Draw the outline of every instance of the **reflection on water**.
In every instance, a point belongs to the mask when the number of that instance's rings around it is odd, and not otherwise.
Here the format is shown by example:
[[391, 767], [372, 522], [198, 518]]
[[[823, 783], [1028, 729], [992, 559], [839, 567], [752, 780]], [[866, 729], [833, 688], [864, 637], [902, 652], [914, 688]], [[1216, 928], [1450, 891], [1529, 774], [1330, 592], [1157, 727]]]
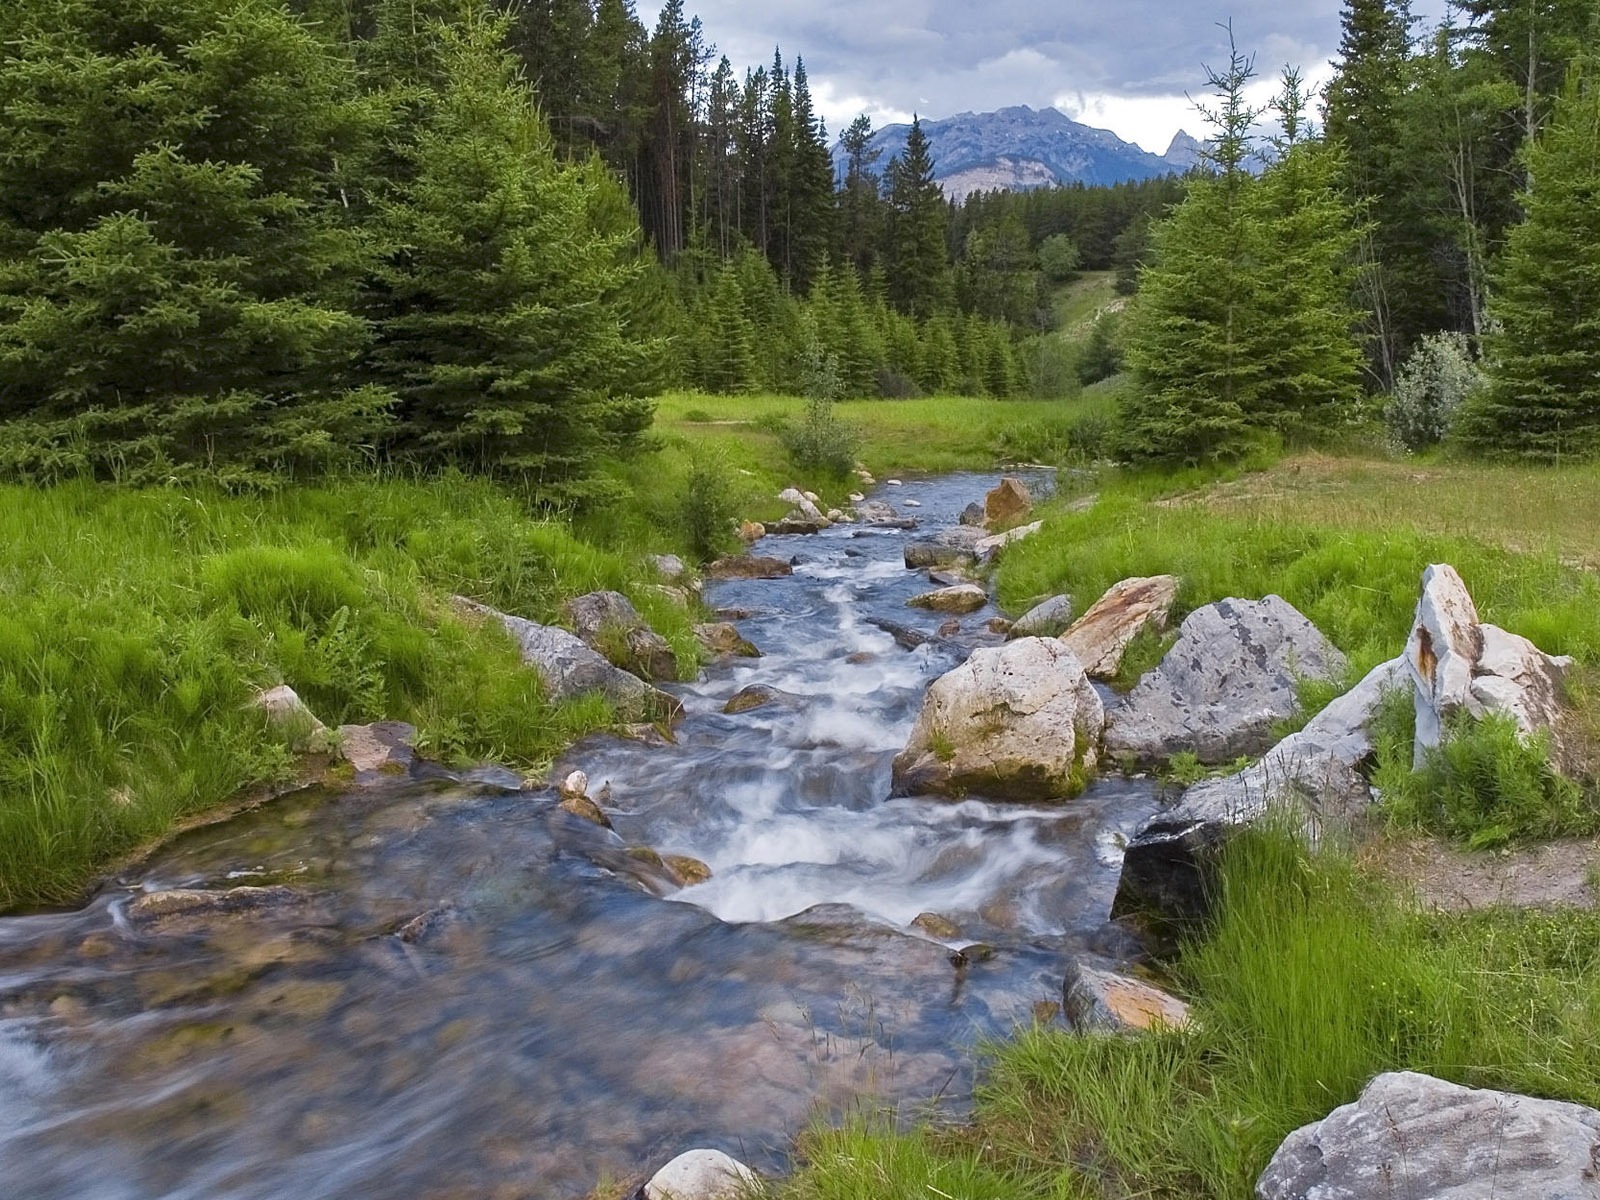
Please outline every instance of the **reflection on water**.
[[[180, 839], [81, 912], [0, 920], [0, 1193], [21, 1198], [582, 1196], [603, 1176], [626, 1179], [691, 1145], [719, 1146], [762, 1168], [781, 1168], [788, 1138], [812, 1116], [872, 1103], [960, 1105], [971, 1085], [973, 1042], [1032, 1020], [1034, 1003], [1058, 997], [1062, 955], [1092, 939], [1108, 912], [1121, 838], [1155, 806], [1146, 787], [1110, 780], [1066, 806], [887, 800], [890, 758], [903, 743], [928, 682], [951, 664], [939, 650], [904, 651], [865, 618], [876, 615], [931, 633], [945, 618], [903, 606], [927, 579], [901, 566], [902, 533], [843, 528], [810, 538], [770, 539], [761, 550], [800, 558], [794, 578], [715, 585], [710, 602], [754, 612], [740, 627], [766, 657], [715, 666], [682, 693], [689, 715], [671, 749], [598, 738], [574, 749], [567, 763], [610, 785], [614, 835], [562, 813], [550, 794], [516, 792], [497, 774], [413, 779], [346, 795], [309, 791]], [[886, 491], [886, 500], [918, 498], [925, 527], [950, 520], [994, 480], [963, 475]], [[631, 846], [698, 857], [713, 868], [712, 880], [660, 900]], [[266, 888], [234, 911], [152, 910], [143, 891], [246, 886]], [[753, 682], [779, 687], [791, 698], [736, 717], [720, 712], [729, 696]], [[929, 910], [961, 930], [940, 944], [910, 925]], [[986, 643], [985, 612], [963, 619], [962, 643]], [[954, 961], [950, 951], [977, 941], [997, 952]]]

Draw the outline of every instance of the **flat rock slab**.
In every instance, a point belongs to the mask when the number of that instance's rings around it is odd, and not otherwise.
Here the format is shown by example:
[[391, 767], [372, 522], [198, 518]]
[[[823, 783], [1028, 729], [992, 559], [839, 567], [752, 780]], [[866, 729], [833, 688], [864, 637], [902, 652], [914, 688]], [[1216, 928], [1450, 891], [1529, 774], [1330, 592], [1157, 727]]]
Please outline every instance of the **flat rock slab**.
[[784, 560], [768, 556], [736, 555], [716, 560], [707, 568], [706, 575], [713, 580], [748, 580], [781, 578], [793, 575], [793, 566]]
[[1188, 1006], [1183, 1001], [1145, 982], [1075, 961], [1070, 968], [1063, 987], [1064, 1010], [1069, 1024], [1079, 1031], [1144, 1032], [1159, 1028], [1182, 1029], [1187, 1027], [1190, 1017]]
[[1044, 526], [1041, 520], [988, 537], [979, 539], [973, 546], [980, 560], [991, 559], [1000, 549], [1035, 535]]
[[1461, 1086], [1411, 1071], [1377, 1075], [1354, 1103], [1337, 1108], [1323, 1120], [1296, 1130], [1281, 1145], [1255, 1187], [1256, 1200], [1377, 1200], [1391, 1196], [1408, 1200], [1600, 1200], [1600, 1112], [1580, 1105]]
[[1226, 599], [1196, 610], [1183, 621], [1177, 642], [1156, 669], [1139, 682], [1124, 704], [1107, 715], [1106, 750], [1141, 762], [1162, 761], [1182, 751], [1192, 752], [1203, 763], [1223, 763], [1242, 755], [1260, 755], [1274, 743], [1273, 723], [1289, 718], [1298, 710], [1297, 682], [1301, 679], [1336, 679], [1347, 668], [1343, 655], [1301, 614], [1279, 596], [1271, 595], [1257, 601]]
[[408, 772], [414, 759], [415, 727], [403, 722], [379, 722], [365, 725], [345, 725], [338, 728], [339, 755], [359, 772], [379, 772], [387, 774], [403, 774]]
[[1114, 585], [1061, 636], [1075, 653], [1091, 678], [1110, 679], [1118, 674], [1125, 651], [1136, 636], [1148, 628], [1164, 629], [1178, 592], [1179, 581], [1173, 575], [1128, 578]]

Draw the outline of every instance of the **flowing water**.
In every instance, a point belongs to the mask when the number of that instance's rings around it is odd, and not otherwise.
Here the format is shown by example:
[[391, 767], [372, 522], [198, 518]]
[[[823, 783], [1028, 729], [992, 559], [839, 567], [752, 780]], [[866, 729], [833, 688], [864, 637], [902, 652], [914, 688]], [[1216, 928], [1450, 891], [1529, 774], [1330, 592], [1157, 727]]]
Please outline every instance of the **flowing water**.
[[[671, 748], [598, 737], [576, 747], [559, 769], [585, 768], [594, 791], [608, 781], [615, 835], [572, 817], [504, 771], [452, 776], [434, 769], [346, 794], [309, 790], [177, 839], [77, 912], [0, 920], [0, 1196], [21, 1199], [583, 1196], [602, 1179], [630, 1179], [691, 1145], [719, 1146], [766, 1170], [782, 1169], [791, 1137], [812, 1119], [885, 1104], [911, 1115], [935, 1104], [959, 1111], [972, 1086], [976, 1043], [1036, 1019], [1036, 1004], [1058, 1000], [1065, 955], [1110, 946], [1105, 926], [1122, 840], [1156, 805], [1148, 785], [1109, 779], [1065, 805], [1030, 806], [888, 797], [890, 768], [930, 681], [960, 658], [948, 641], [904, 650], [872, 618], [932, 633], [946, 618], [904, 606], [928, 579], [901, 564], [902, 532], [842, 527], [811, 537], [768, 538], [756, 551], [798, 559], [793, 578], [711, 585], [710, 603], [749, 612], [739, 625], [765, 656], [714, 665], [680, 693], [688, 713]], [[130, 919], [129, 901], [142, 891], [272, 885], [271, 902], [245, 911]], [[996, 480], [967, 474], [885, 489], [881, 496], [936, 529]], [[696, 856], [714, 870], [710, 882], [668, 894], [628, 846]], [[784, 700], [739, 716], [721, 713], [728, 696], [752, 682], [782, 688]], [[925, 910], [954, 922], [961, 935], [938, 943], [910, 925]], [[959, 646], [995, 643], [985, 611], [962, 619]]]

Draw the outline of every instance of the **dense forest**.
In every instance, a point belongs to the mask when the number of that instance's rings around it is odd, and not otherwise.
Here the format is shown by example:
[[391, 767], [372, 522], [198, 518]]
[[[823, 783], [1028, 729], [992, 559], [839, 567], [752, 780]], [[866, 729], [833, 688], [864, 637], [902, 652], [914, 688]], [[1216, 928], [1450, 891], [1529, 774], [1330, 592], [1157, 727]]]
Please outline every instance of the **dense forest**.
[[945, 393], [1054, 396], [1078, 385], [1051, 330], [1051, 286], [1082, 268], [1118, 270], [1129, 311], [1097, 330], [1099, 373], [1132, 368], [1117, 447], [1126, 459], [1228, 458], [1266, 439], [1322, 438], [1383, 413], [1395, 442], [1416, 450], [1448, 436], [1477, 449], [1558, 458], [1600, 445], [1597, 156], [1600, 95], [1590, 60], [1600, 35], [1595, 0], [1465, 0], [1436, 30], [1419, 31], [1403, 0], [1350, 0], [1325, 119], [1292, 68], [1270, 113], [1247, 106], [1248, 54], [1215, 72], [1208, 163], [1186, 180], [943, 199], [919, 124], [895, 159], [877, 162], [865, 117], [842, 132], [839, 171], [800, 56], [737, 73], [675, 0], [647, 30], [627, 0], [148, 0], [13, 0], [0, 16], [0, 473], [31, 480], [86, 474], [136, 481], [208, 476], [241, 485], [356, 462], [452, 465], [513, 477], [547, 500], [583, 501], [596, 461], [636, 445], [662, 388], [796, 391], [822, 399]]

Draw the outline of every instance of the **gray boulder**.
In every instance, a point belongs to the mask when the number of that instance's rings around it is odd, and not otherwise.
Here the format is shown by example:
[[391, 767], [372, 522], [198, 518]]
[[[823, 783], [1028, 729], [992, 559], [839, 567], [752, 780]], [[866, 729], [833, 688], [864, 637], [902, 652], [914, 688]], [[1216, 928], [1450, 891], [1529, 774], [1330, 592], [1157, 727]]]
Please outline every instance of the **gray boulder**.
[[715, 580], [744, 580], [781, 578], [793, 575], [793, 566], [784, 560], [768, 556], [756, 556], [741, 554], [718, 559], [707, 568], [708, 577]]
[[1082, 783], [1082, 771], [1093, 767], [1103, 720], [1102, 702], [1071, 652], [1057, 640], [1032, 638], [975, 651], [965, 663], [933, 682], [905, 748], [893, 762], [893, 792], [897, 795], [928, 793], [960, 795], [968, 791], [1005, 798], [1037, 800], [1068, 796]]
[[676, 679], [676, 657], [670, 645], [648, 625], [626, 597], [614, 591], [598, 591], [574, 598], [564, 605], [563, 612], [581, 641], [604, 655], [617, 666], [650, 681], [666, 681]]
[[1032, 536], [1042, 528], [1043, 521], [1036, 521], [1029, 524], [1016, 527], [1001, 533], [979, 539], [974, 545], [974, 550], [981, 561], [989, 561], [1003, 548]]
[[905, 565], [911, 569], [974, 564], [978, 559], [977, 543], [984, 538], [982, 527], [956, 526], [942, 530], [933, 537], [906, 543], [903, 553]]
[[825, 526], [828, 522], [812, 495], [791, 487], [780, 493], [777, 499], [791, 505], [792, 509], [803, 519]]
[[1031, 637], [1058, 637], [1071, 625], [1073, 608], [1071, 597], [1057, 594], [1030, 609], [1013, 623], [1009, 632], [1010, 638]]
[[1259, 820], [1274, 804], [1288, 807], [1313, 838], [1328, 824], [1341, 824], [1365, 808], [1372, 798], [1362, 770], [1374, 752], [1371, 724], [1385, 693], [1407, 686], [1404, 663], [1398, 658], [1375, 668], [1357, 685], [1323, 709], [1302, 730], [1284, 739], [1259, 761], [1237, 774], [1191, 786], [1178, 805], [1147, 820], [1126, 846], [1113, 913], [1119, 915], [1135, 914], [1167, 922], [1192, 920], [1205, 914], [1216, 850], [1237, 827]]
[[662, 579], [669, 583], [676, 583], [689, 577], [687, 567], [679, 556], [671, 554], [650, 555], [648, 561]]
[[976, 502], [972, 502], [965, 507], [960, 516], [960, 524], [971, 526], [983, 526], [985, 522], [985, 512], [983, 504]]
[[1524, 734], [1555, 725], [1563, 711], [1563, 683], [1573, 660], [1545, 654], [1527, 639], [1479, 621], [1476, 607], [1459, 574], [1449, 565], [1431, 565], [1423, 572], [1422, 590], [1404, 658], [1415, 688], [1416, 735], [1415, 764], [1420, 767], [1428, 750], [1441, 742], [1445, 722], [1457, 713], [1479, 718], [1491, 713], [1510, 715]]
[[1182, 622], [1177, 643], [1162, 661], [1108, 717], [1105, 744], [1108, 751], [1140, 761], [1159, 761], [1187, 749], [1205, 763], [1222, 763], [1243, 755], [1259, 755], [1273, 744], [1272, 724], [1292, 716], [1298, 707], [1296, 684], [1299, 678], [1335, 679], [1347, 669], [1343, 655], [1301, 614], [1280, 597], [1271, 595], [1259, 601], [1227, 599], [1197, 610]]
[[452, 602], [466, 615], [499, 621], [517, 643], [523, 662], [540, 676], [548, 696], [559, 702], [595, 692], [601, 695], [626, 716], [677, 717], [683, 712], [679, 701], [615, 666], [567, 630], [543, 625], [498, 611], [462, 597], [455, 597]]
[[643, 1187], [644, 1200], [739, 1200], [753, 1194], [759, 1180], [749, 1167], [721, 1151], [709, 1149], [694, 1149], [680, 1155], [661, 1168]]
[[331, 737], [326, 726], [309, 708], [295, 690], [286, 684], [258, 692], [253, 704], [261, 710], [269, 723], [289, 740], [292, 749], [298, 752], [322, 753], [330, 748]]
[[1456, 1085], [1412, 1071], [1380, 1074], [1363, 1089], [1359, 1099], [1288, 1135], [1255, 1186], [1256, 1200], [1376, 1200], [1390, 1196], [1414, 1200], [1600, 1200], [1600, 1112], [1581, 1105]]

